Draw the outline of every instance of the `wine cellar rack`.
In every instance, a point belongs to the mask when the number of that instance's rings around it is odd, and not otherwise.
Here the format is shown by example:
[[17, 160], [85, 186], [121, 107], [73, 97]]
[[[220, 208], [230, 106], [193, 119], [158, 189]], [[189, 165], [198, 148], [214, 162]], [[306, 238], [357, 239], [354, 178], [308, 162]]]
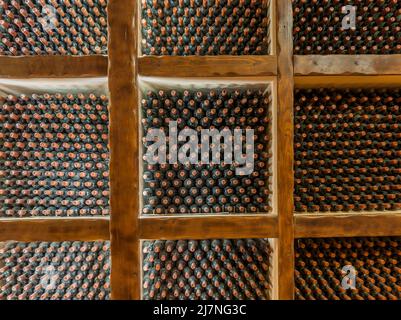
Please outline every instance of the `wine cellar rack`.
[[[14, 216], [0, 194], [2, 212], [7, 208], [9, 216], [0, 214], [0, 269], [15, 268], [16, 260], [39, 253], [32, 263], [40, 265], [52, 249], [62, 253], [58, 259], [84, 259], [91, 245], [96, 247], [94, 255], [103, 269], [97, 275], [95, 289], [83, 290], [81, 282], [76, 281], [76, 295], [63, 295], [62, 291], [21, 295], [20, 287], [37, 285], [38, 275], [32, 275], [32, 283], [26, 283], [19, 268], [17, 289], [9, 288], [0, 275], [0, 299], [149, 299], [183, 298], [281, 299], [400, 299], [400, 289], [395, 283], [400, 275], [396, 264], [401, 233], [401, 212], [397, 205], [400, 190], [391, 188], [394, 184], [382, 182], [382, 193], [363, 194], [362, 206], [354, 206], [359, 191], [350, 183], [349, 189], [325, 196], [315, 186], [323, 171], [317, 173], [316, 181], [309, 177], [315, 171], [309, 157], [303, 162], [302, 152], [319, 149], [307, 124], [326, 127], [332, 118], [350, 114], [329, 107], [343, 104], [335, 95], [368, 102], [348, 103], [357, 120], [368, 114], [367, 123], [375, 116], [387, 118], [387, 110], [395, 106], [401, 81], [401, 57], [398, 43], [389, 41], [397, 37], [398, 29], [384, 28], [382, 40], [387, 46], [372, 44], [366, 48], [359, 44], [351, 48], [325, 42], [370, 40], [367, 29], [359, 38], [357, 30], [348, 38], [328, 37], [320, 49], [305, 45], [308, 40], [320, 45], [313, 37], [323, 20], [313, 20], [314, 13], [302, 0], [174, 1], [188, 8], [205, 4], [204, 19], [200, 18], [201, 10], [178, 10], [171, 24], [160, 27], [165, 18], [156, 5], [166, 1], [145, 1], [150, 11], [147, 21], [140, 1], [108, 0], [102, 18], [107, 19], [107, 48], [94, 48], [105, 42], [106, 30], [89, 31], [99, 35], [92, 47], [76, 54], [75, 49], [38, 55], [33, 41], [29, 50], [5, 52], [8, 41], [3, 42], [0, 58], [0, 87], [1, 105], [12, 95], [21, 98], [20, 92], [29, 97], [42, 94], [107, 95], [109, 167], [109, 214], [78, 215], [64, 213], [59, 216]], [[268, 163], [270, 175], [266, 182], [270, 189], [268, 210], [226, 213], [224, 208], [209, 212], [166, 213], [153, 210], [144, 211], [144, 168], [142, 139], [144, 134], [142, 102], [153, 80], [151, 91], [203, 92], [213, 87], [218, 91], [239, 87], [245, 90], [257, 84], [269, 89], [271, 119]], [[217, 12], [221, 3], [238, 4], [238, 9], [226, 8], [237, 24], [246, 26], [230, 33], [221, 31], [221, 21], [231, 26], [222, 12], [218, 12], [224, 19], [213, 20], [215, 31], [204, 28], [209, 12]], [[393, 176], [398, 174], [397, 161], [389, 159], [382, 167], [379, 161], [370, 166], [335, 165], [331, 168], [360, 178], [360, 172], [375, 170], [375, 176], [389, 176], [378, 172], [386, 166]], [[338, 270], [352, 261], [362, 278], [357, 284], [357, 292], [334, 290], [342, 280]], [[396, 150], [399, 119], [396, 107], [390, 122], [396, 125], [386, 131], [379, 128], [371, 143], [380, 148], [388, 137]], [[218, 269], [226, 273], [238, 270], [238, 281], [228, 276], [229, 286], [213, 281], [213, 267], [201, 259], [210, 255], [218, 266], [229, 257], [230, 266]], [[86, 20], [85, 6], [94, 14], [93, 5], [107, 1], [83, 0], [70, 2], [77, 6], [69, 17]], [[166, 270], [180, 257], [189, 260], [181, 264], [183, 278], [173, 282], [166, 280]], [[144, 40], [143, 27], [154, 21], [154, 32], [171, 33], [172, 39], [155, 39], [152, 29]], [[87, 36], [87, 30], [78, 29], [79, 33], [65, 42], [77, 45]], [[6, 6], [19, 1], [0, 1], [0, 17], [15, 14], [6, 12]], [[327, 32], [341, 33], [340, 11], [330, 23], [340, 23]], [[308, 109], [321, 107], [326, 109], [311, 121]], [[318, 278], [323, 265], [328, 265], [333, 273]], [[199, 274], [185, 277], [184, 269], [192, 266]], [[330, 139], [323, 140], [326, 149], [338, 150]], [[83, 267], [78, 263], [61, 265], [60, 269]], [[344, 5], [364, 6], [360, 1], [344, 1]], [[365, 113], [357, 106], [373, 106], [370, 113]], [[255, 34], [249, 36], [249, 45], [242, 44], [251, 29]], [[343, 206], [337, 204], [338, 197], [351, 203]], [[7, 30], [7, 40], [11, 40], [6, 23], [2, 22], [2, 31]], [[10, 174], [11, 167], [1, 167], [0, 172]], [[5, 179], [0, 176], [0, 189], [5, 189]], [[108, 90], [99, 89], [104, 81], [108, 81]], [[213, 32], [220, 35], [216, 40], [207, 36]], [[364, 18], [377, 9], [360, 13]], [[153, 260], [162, 252], [163, 262]], [[85, 80], [93, 84], [83, 91]], [[245, 260], [253, 267], [242, 269]], [[185, 37], [192, 31], [198, 38]], [[388, 194], [387, 204], [379, 201]], [[63, 256], [70, 246], [72, 254]], [[334, 189], [337, 185], [333, 182], [327, 188]], [[88, 261], [83, 268], [94, 267]], [[398, 9], [400, 4], [388, 3]], [[259, 31], [255, 21], [262, 25]]]

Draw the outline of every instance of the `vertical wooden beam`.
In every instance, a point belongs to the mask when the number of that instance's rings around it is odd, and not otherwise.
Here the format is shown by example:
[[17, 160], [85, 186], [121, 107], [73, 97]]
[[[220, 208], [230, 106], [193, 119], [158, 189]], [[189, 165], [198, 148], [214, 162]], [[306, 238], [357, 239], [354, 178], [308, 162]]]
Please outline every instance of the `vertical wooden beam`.
[[294, 233], [293, 210], [293, 187], [294, 183], [293, 166], [293, 97], [294, 91], [293, 66], [292, 21], [292, 4], [291, 0], [277, 0], [277, 26], [278, 36], [277, 40], [278, 68], [278, 159], [278, 203], [279, 225], [278, 257], [279, 263], [279, 298], [284, 300], [293, 299], [294, 295]]
[[139, 182], [138, 175], [138, 112], [137, 89], [137, 38], [136, 34], [137, 20], [137, 0], [109, 0], [108, 7], [108, 23], [109, 41], [108, 45], [109, 59], [110, 122], [110, 142], [111, 160], [110, 164], [111, 204], [111, 250], [112, 266], [111, 277], [112, 299], [140, 299], [140, 272], [138, 218]]
[[[5, 281], [6, 283], [5, 277], [1, 277], [0, 280], [0, 287], [2, 287], [6, 284]], [[4, 266], [4, 259], [0, 254], [0, 268], [3, 268]], [[6, 244], [5, 242], [0, 242], [0, 253], [1, 251], [2, 250], [3, 250]]]

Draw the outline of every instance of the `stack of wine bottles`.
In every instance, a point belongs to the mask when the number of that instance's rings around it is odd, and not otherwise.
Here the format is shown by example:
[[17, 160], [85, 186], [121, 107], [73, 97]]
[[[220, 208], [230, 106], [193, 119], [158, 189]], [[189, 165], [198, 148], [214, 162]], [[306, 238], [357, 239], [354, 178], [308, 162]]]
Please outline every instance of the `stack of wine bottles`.
[[[315, 54], [401, 54], [401, 1], [390, 1], [360, 0], [335, 1], [327, 0], [315, 1], [293, 0], [294, 27], [293, 31], [294, 43], [294, 54], [302, 55]], [[353, 6], [355, 11], [355, 29], [348, 19], [353, 17], [353, 11], [349, 11], [345, 6]]]
[[295, 90], [295, 208], [297, 212], [335, 211], [370, 211], [399, 210], [401, 206], [401, 151], [400, 147], [401, 131], [401, 91], [397, 89], [361, 89], [349, 90], [327, 89], [315, 89], [311, 90]]
[[100, 300], [109, 299], [110, 291], [110, 247], [109, 242], [34, 242], [30, 243], [12, 242], [0, 243], [0, 300]]
[[[247, 89], [218, 89], [206, 91], [175, 91], [148, 91], [142, 100], [142, 119], [144, 142], [144, 164], [143, 173], [144, 189], [143, 214], [207, 213], [241, 213], [270, 212], [271, 188], [271, 142], [272, 138], [271, 125], [271, 97], [258, 89]], [[175, 148], [169, 143], [173, 141], [173, 131], [168, 138], [167, 158], [163, 164], [161, 158], [151, 158], [146, 155], [155, 141], [146, 141], [146, 137], [156, 129], [162, 129], [166, 134], [170, 131], [168, 125], [177, 122], [176, 134], [185, 129], [193, 129], [198, 138], [197, 148], [201, 151], [202, 130], [212, 128], [221, 133], [226, 129], [230, 130], [229, 138], [218, 139], [218, 143], [212, 140], [210, 150], [206, 152], [207, 159], [213, 160], [213, 144], [217, 148], [220, 142], [222, 147], [218, 153], [220, 157], [215, 163], [201, 164], [204, 154], [190, 162], [180, 159], [184, 142], [178, 142], [175, 151], [179, 150], [177, 159], [168, 156]], [[234, 148], [240, 148], [241, 153], [250, 155], [254, 161], [249, 171], [240, 176], [240, 169], [247, 165], [241, 164], [232, 156]], [[252, 140], [254, 145], [241, 142], [233, 145], [234, 129], [243, 129], [240, 139], [245, 140], [245, 129], [253, 130]], [[225, 161], [230, 154], [232, 161]], [[249, 146], [253, 150], [246, 150]]]
[[296, 269], [295, 274], [296, 288], [295, 293], [296, 299], [309, 300], [401, 300], [401, 270], [399, 262], [401, 258], [401, 238], [325, 238], [323, 239], [307, 239], [297, 240], [296, 247]]
[[0, 102], [0, 203], [0, 217], [55, 216], [74, 216], [109, 215], [108, 161], [109, 157], [108, 146], [108, 101], [106, 96], [61, 94], [9, 96]]
[[195, 55], [257, 55], [268, 54], [270, 42], [269, 37], [269, 12], [270, 0], [142, 0], [142, 54], [147, 55], [176, 55], [180, 56]]
[[272, 250], [268, 241], [263, 239], [223, 240], [213, 239], [215, 240], [163, 241], [146, 241], [143, 245], [143, 299], [168, 300], [265, 300], [270, 299], [270, 278], [271, 266], [270, 261]]
[[0, 0], [0, 30], [1, 34], [0, 55], [76, 55], [107, 54], [107, 0], [101, 0]]

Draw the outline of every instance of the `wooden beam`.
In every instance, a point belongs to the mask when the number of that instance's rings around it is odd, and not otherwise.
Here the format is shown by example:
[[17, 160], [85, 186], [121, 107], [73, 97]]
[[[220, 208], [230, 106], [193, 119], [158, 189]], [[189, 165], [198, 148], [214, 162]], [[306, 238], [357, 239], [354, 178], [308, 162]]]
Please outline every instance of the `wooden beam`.
[[293, 69], [292, 56], [293, 52], [292, 35], [292, 0], [277, 0], [278, 52], [278, 111], [277, 118], [278, 130], [277, 134], [278, 140], [277, 160], [278, 178], [278, 227], [279, 231], [278, 250], [278, 259], [279, 277], [278, 281], [279, 299], [284, 300], [294, 299], [294, 257], [293, 200], [294, 175], [293, 170], [293, 98], [294, 90]]
[[96, 77], [107, 76], [107, 69], [108, 61], [107, 56], [97, 55], [91, 56], [22, 56], [16, 57], [0, 56], [0, 77], [5, 78], [34, 78], [75, 77]]
[[275, 57], [275, 61], [277, 65], [277, 56], [276, 58], [277, 50], [277, 18], [276, 1], [274, 0], [269, 0], [270, 4], [270, 12], [269, 16], [270, 20], [269, 28], [270, 44], [270, 55], [276, 56]]
[[139, 58], [139, 63], [138, 67], [140, 75], [147, 76], [172, 77], [219, 77], [262, 76], [277, 75], [277, 64], [275, 56], [248, 56], [144, 56]]
[[108, 4], [109, 64], [110, 118], [110, 175], [111, 195], [110, 199], [111, 207], [111, 252], [112, 264], [111, 277], [112, 299], [125, 300], [140, 299], [140, 244], [138, 231], [139, 189], [138, 122], [137, 70], [137, 37], [136, 30], [138, 18], [137, 2], [130, 0], [109, 0]]
[[401, 76], [382, 75], [384, 76], [296, 76], [294, 79], [296, 88], [302, 88], [306, 89], [313, 88], [388, 88], [395, 87], [397, 88], [401, 86]]
[[401, 213], [379, 212], [374, 213], [359, 213], [347, 214], [343, 213], [311, 214], [295, 214], [295, 238], [336, 237], [383, 236], [401, 236]]
[[206, 215], [192, 216], [142, 216], [140, 220], [140, 239], [161, 239], [168, 240], [191, 239], [201, 240], [202, 239], [227, 238], [274, 238], [278, 237], [278, 222], [277, 216], [260, 214], [258, 215], [238, 215], [216, 216]]
[[11, 240], [27, 242], [38, 241], [85, 241], [106, 240], [110, 240], [109, 227], [109, 218], [85, 218], [79, 217], [77, 218], [6, 218], [0, 219], [0, 241], [9, 241]]
[[401, 54], [395, 55], [298, 55], [294, 56], [294, 71], [295, 75], [401, 75]]

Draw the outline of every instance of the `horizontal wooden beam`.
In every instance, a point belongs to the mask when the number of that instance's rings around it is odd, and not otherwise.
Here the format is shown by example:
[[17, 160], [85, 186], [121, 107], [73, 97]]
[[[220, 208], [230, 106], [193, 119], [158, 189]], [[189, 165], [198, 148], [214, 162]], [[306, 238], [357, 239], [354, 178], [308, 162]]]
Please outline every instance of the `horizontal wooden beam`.
[[152, 216], [146, 217], [142, 216], [140, 219], [140, 239], [162, 239], [166, 240], [193, 239], [234, 238], [278, 238], [278, 225], [277, 216], [271, 215], [253, 215], [241, 215], [213, 216], [209, 215], [201, 216]]
[[297, 75], [401, 75], [401, 54], [395, 55], [298, 55], [294, 56], [294, 74]]
[[36, 241], [83, 241], [106, 240], [110, 240], [109, 227], [109, 218], [80, 218], [14, 218], [12, 219], [8, 218], [0, 219], [0, 241], [7, 241], [11, 240], [27, 242]]
[[97, 55], [91, 56], [20, 56], [16, 57], [0, 56], [0, 77], [5, 78], [34, 78], [77, 77], [96, 77], [107, 76], [108, 62], [107, 56]]
[[377, 212], [375, 213], [360, 213], [346, 214], [342, 213], [318, 214], [295, 214], [295, 238], [302, 238], [333, 237], [385, 236], [401, 236], [401, 213]]
[[312, 88], [382, 88], [401, 87], [401, 75], [398, 76], [394, 75], [384, 75], [382, 76], [298, 76], [294, 77], [295, 83], [295, 88], [303, 88], [307, 89]]
[[139, 75], [148, 76], [173, 77], [212, 77], [269, 76], [277, 74], [277, 65], [276, 56], [251, 56], [246, 56], [162, 56], [158, 57], [154, 56], [144, 56], [139, 58], [138, 67]]

